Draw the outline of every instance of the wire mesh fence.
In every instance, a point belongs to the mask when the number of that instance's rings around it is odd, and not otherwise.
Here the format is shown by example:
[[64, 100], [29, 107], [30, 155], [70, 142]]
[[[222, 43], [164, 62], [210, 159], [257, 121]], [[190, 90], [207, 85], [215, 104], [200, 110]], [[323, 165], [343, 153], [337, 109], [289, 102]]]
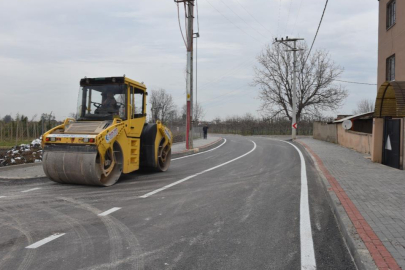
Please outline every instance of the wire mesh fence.
[[[280, 120], [278, 121], [228, 121], [220, 123], [210, 124], [209, 127], [209, 132], [212, 133], [228, 134], [251, 135], [287, 135], [291, 134], [291, 122], [286, 120]], [[304, 121], [306, 120], [298, 122], [297, 135], [312, 135], [313, 131], [313, 121]]]
[[[173, 135], [173, 143], [182, 142], [186, 141], [186, 126], [184, 125], [178, 125], [168, 124], [168, 127], [171, 131]], [[194, 139], [198, 139], [203, 137], [203, 134], [202, 127], [193, 127], [192, 130], [193, 137]]]

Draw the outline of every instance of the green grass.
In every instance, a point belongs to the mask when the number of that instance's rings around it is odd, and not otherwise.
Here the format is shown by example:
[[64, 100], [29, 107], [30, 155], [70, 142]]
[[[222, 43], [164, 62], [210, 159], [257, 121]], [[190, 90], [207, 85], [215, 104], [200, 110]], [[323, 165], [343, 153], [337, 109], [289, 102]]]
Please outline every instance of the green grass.
[[16, 145], [25, 144], [29, 144], [33, 141], [31, 140], [21, 140], [16, 142], [15, 140], [2, 140], [4, 141], [0, 141], [0, 149], [8, 149]]

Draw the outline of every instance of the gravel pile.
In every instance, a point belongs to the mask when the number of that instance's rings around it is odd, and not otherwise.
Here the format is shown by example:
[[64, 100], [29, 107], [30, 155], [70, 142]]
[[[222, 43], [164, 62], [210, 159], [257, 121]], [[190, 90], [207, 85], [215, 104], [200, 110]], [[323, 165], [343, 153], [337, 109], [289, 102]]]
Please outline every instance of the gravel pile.
[[0, 167], [3, 166], [15, 165], [29, 163], [34, 163], [42, 161], [42, 156], [41, 139], [35, 139], [29, 144], [23, 144], [15, 146], [3, 154], [0, 153]]

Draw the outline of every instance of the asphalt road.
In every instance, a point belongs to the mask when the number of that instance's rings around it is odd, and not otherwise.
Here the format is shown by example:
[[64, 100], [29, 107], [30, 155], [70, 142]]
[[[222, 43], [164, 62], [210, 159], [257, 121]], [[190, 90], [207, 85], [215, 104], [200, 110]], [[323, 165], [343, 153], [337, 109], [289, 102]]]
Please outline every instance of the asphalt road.
[[[57, 184], [45, 179], [9, 181], [0, 181], [0, 269], [299, 269], [315, 267], [319, 269], [356, 269], [339, 230], [334, 216], [328, 204], [323, 186], [312, 161], [299, 145], [307, 168], [303, 172], [299, 152], [291, 144], [266, 138], [233, 136], [225, 136], [226, 142], [219, 148], [209, 152], [172, 161], [170, 170], [164, 173], [137, 172], [124, 176], [116, 185], [106, 188]], [[307, 185], [302, 174], [307, 176]], [[305, 201], [306, 186], [308, 197]], [[307, 220], [304, 215], [309, 211]]]

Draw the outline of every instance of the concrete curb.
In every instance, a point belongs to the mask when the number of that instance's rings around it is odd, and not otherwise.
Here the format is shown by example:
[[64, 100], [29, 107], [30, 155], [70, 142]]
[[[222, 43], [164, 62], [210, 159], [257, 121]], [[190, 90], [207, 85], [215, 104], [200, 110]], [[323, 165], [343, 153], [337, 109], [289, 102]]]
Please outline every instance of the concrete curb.
[[209, 144], [205, 145], [201, 147], [183, 151], [182, 152], [172, 153], [172, 158], [176, 158], [194, 154], [199, 152], [203, 152], [211, 149], [214, 148], [220, 144], [223, 140], [223, 138], [219, 138], [219, 139]]
[[327, 196], [329, 203], [335, 216], [337, 220], [345, 241], [353, 258], [356, 265], [358, 269], [363, 270], [375, 269], [379, 269], [375, 263], [368, 249], [362, 240], [359, 236], [355, 227], [342, 204], [340, 200], [336, 194], [324, 173], [320, 168], [320, 165], [317, 160], [311, 152], [308, 146], [301, 142], [297, 140], [296, 142], [303, 146], [303, 147], [314, 162], [315, 166], [318, 171], [321, 178], [326, 191], [329, 196]]
[[[203, 146], [199, 148], [195, 148], [190, 150], [187, 150], [182, 152], [172, 153], [172, 158], [175, 158], [189, 155], [194, 154], [198, 152], [203, 152], [211, 149], [219, 145], [223, 140], [223, 138], [219, 138], [219, 139], [209, 144]], [[14, 165], [3, 167], [0, 168], [0, 174], [2, 173], [1, 172], [13, 170], [18, 169], [28, 168], [36, 166], [42, 166], [42, 163], [30, 163], [28, 164]], [[46, 176], [42, 175], [35, 175], [37, 176], [21, 177], [6, 177], [0, 176], [0, 180], [22, 180], [31, 179], [42, 178], [46, 178]]]

